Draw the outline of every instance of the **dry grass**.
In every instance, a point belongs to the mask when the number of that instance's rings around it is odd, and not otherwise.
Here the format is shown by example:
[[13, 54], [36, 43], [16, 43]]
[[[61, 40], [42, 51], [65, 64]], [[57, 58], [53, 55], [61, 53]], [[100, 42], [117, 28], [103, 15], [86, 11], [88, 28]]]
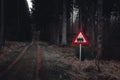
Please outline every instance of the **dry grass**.
[[[59, 54], [60, 56], [58, 59], [59, 63], [55, 63], [55, 64], [61, 67], [64, 71], [70, 75], [72, 80], [120, 80], [120, 61], [100, 61], [100, 65], [99, 63], [101, 71], [102, 72], [98, 72], [95, 62], [95, 60], [85, 60], [80, 62], [79, 59], [74, 56], [71, 55], [66, 55], [67, 54], [66, 52], [68, 51], [68, 54], [70, 54], [69, 53], [71, 49], [69, 51], [69, 48], [65, 49], [67, 48], [62, 49], [64, 48], [54, 47], [52, 47], [53, 49], [56, 48], [54, 49], [61, 52], [64, 54]], [[53, 61], [52, 63], [49, 64], [54, 64], [54, 63]], [[56, 58], [52, 57], [51, 60], [52, 58], [54, 59]], [[68, 50], [66, 51], [64, 50]], [[48, 56], [50, 56], [49, 54]], [[57, 53], [56, 54], [57, 56]]]
[[120, 61], [102, 61], [101, 59], [100, 64], [100, 66], [101, 72], [98, 72], [95, 62], [95, 60], [85, 60], [80, 62], [80, 60], [73, 55], [70, 55], [72, 51], [73, 52], [75, 51], [71, 48], [66, 47], [66, 48], [59, 47], [55, 45], [52, 46], [49, 46], [44, 48], [43, 50], [45, 62], [46, 64], [47, 62], [46, 66], [49, 66], [54, 67], [54, 66], [58, 67], [57, 70], [59, 69], [63, 71], [65, 71], [65, 73], [69, 74], [69, 75], [71, 78], [71, 80], [120, 80]]
[[5, 46], [0, 48], [0, 63], [1, 65], [7, 63], [5, 62], [10, 61], [8, 60], [12, 58], [10, 57], [12, 57], [17, 54], [13, 54], [18, 51], [17, 47], [18, 48], [21, 46], [26, 45], [24, 43], [12, 42], [6, 42]]

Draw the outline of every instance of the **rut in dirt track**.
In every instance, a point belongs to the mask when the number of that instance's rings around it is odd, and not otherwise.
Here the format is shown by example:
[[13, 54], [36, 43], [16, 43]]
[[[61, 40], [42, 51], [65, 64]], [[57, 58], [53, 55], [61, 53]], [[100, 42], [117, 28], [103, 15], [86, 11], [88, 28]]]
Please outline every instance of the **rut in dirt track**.
[[40, 69], [42, 65], [41, 62], [42, 64], [41, 55], [41, 50], [39, 46], [38, 45], [34, 45], [34, 44], [30, 46], [25, 50], [27, 51], [24, 51], [24, 55], [22, 52], [22, 55], [19, 55], [18, 58], [21, 58], [19, 60], [15, 59], [18, 61], [14, 61], [12, 64], [14, 65], [10, 66], [11, 69], [7, 71], [5, 75], [0, 78], [0, 80], [40, 80], [40, 74], [39, 76]]

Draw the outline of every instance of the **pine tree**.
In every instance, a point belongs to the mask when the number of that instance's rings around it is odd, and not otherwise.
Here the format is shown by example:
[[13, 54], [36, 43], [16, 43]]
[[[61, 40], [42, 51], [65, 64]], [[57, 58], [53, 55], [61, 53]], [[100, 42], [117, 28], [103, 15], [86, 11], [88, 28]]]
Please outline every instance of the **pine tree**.
[[0, 46], [3, 46], [4, 44], [4, 0], [1, 0], [1, 20], [0, 33]]
[[64, 45], [68, 44], [67, 43], [67, 22], [66, 9], [66, 4], [65, 0], [63, 2], [63, 15], [62, 20], [63, 18], [62, 27], [62, 40], [61, 44]]

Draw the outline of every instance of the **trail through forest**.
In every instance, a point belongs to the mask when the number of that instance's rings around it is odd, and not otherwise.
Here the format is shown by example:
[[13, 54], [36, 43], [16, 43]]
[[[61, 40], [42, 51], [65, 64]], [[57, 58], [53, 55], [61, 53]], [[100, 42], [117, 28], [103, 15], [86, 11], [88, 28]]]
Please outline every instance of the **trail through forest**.
[[[1, 76], [2, 72], [6, 72], [0, 77], [0, 80], [119, 80], [120, 78], [120, 62], [118, 61], [107, 61], [101, 60], [100, 62], [100, 66], [101, 72], [98, 72], [97, 68], [95, 64], [95, 60], [89, 60], [79, 61], [78, 57], [77, 59], [74, 53], [75, 52], [74, 48], [69, 46], [70, 47], [65, 46], [64, 48], [60, 46], [54, 45], [50, 45], [46, 43], [42, 42], [34, 43], [30, 44], [30, 43], [23, 43], [21, 44], [17, 42], [8, 47], [11, 49], [12, 48], [14, 49], [10, 51], [13, 53], [9, 53], [1, 55], [0, 58], [1, 62], [0, 63], [0, 74]], [[13, 56], [12, 58], [8, 59], [7, 58], [8, 54], [9, 56]], [[15, 48], [17, 52], [18, 50], [18, 53], [14, 52], [14, 50]], [[24, 44], [24, 46], [22, 45]]]

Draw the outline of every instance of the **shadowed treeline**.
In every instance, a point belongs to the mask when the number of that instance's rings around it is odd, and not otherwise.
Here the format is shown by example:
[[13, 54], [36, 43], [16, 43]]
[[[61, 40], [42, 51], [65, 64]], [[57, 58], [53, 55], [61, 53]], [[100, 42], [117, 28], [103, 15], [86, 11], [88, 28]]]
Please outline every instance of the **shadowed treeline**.
[[[119, 29], [120, 21], [120, 11], [119, 13], [120, 5], [119, 7], [120, 1], [118, 0], [113, 0], [107, 1], [101, 0], [101, 3], [97, 2], [100, 0], [51, 0], [33, 0], [33, 8], [35, 9], [32, 9], [33, 13], [34, 14], [30, 15], [26, 0], [11, 0], [13, 1], [7, 0], [1, 0], [0, 3], [1, 4], [1, 1], [4, 1], [4, 6], [0, 5], [0, 15], [1, 20], [0, 25], [0, 30], [2, 29], [1, 27], [1, 23], [3, 23], [4, 30], [3, 41], [7, 40], [16, 41], [31, 41], [32, 39], [32, 29], [35, 28], [35, 31], [40, 31], [40, 36], [39, 40], [48, 42], [48, 43], [52, 44], [63, 45], [62, 46], [70, 44], [73, 38], [79, 29], [82, 27], [83, 30], [90, 42], [89, 46], [89, 49], [85, 48], [88, 52], [84, 52], [89, 54], [89, 50], [95, 55], [99, 52], [107, 59], [108, 55], [115, 59], [115, 58], [119, 58], [120, 54], [119, 53], [120, 46], [119, 42], [120, 36], [120, 27]], [[72, 21], [74, 16], [73, 15], [74, 8], [78, 9], [79, 11], [74, 24]], [[2, 11], [5, 15], [3, 16], [4, 20], [2, 18]], [[98, 46], [102, 44], [102, 47]], [[2, 6], [3, 7], [3, 11], [2, 8]]]

